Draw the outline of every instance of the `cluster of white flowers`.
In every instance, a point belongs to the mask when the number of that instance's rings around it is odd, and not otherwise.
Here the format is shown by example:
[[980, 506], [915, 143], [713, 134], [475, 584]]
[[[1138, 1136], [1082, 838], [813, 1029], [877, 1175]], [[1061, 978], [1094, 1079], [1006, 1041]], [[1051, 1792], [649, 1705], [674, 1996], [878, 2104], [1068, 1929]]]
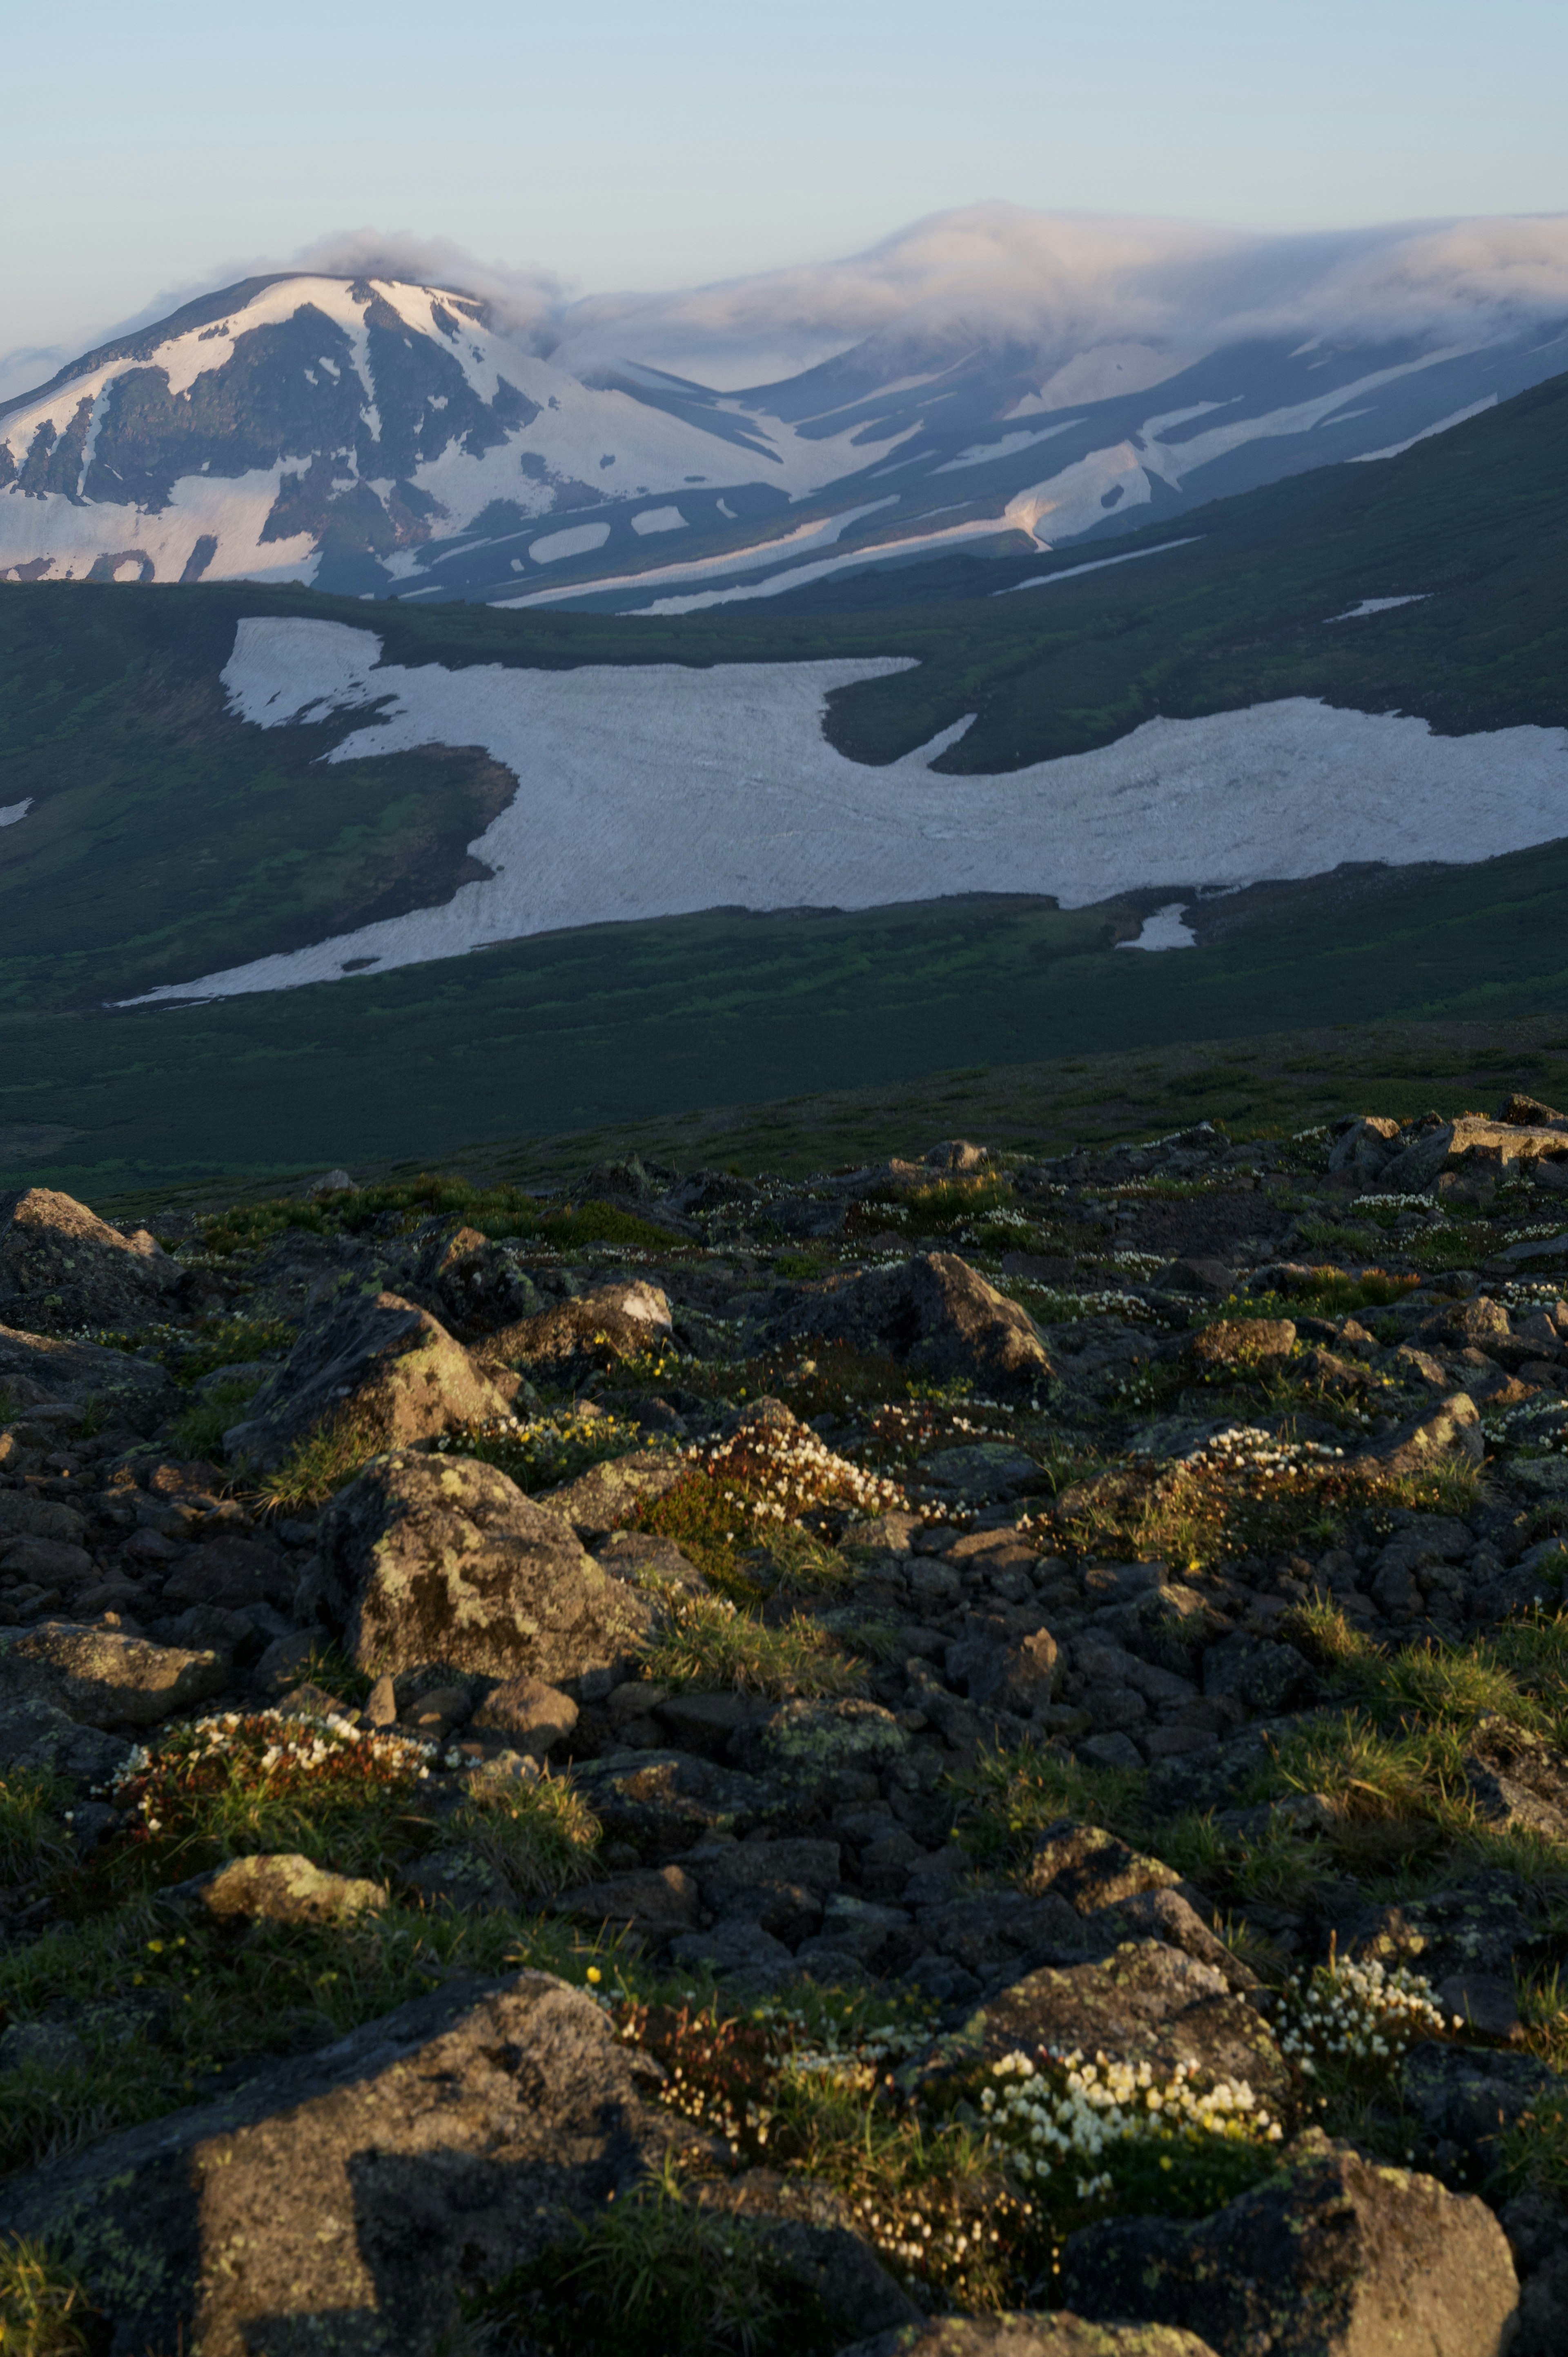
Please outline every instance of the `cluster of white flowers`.
[[1151, 1275], [1165, 1265], [1168, 1256], [1129, 1249], [1115, 1251], [1109, 1257], [1109, 1265], [1117, 1269], [1130, 1275]]
[[1031, 1284], [1015, 1278], [996, 1287], [1012, 1297], [1024, 1292], [1032, 1297], [1033, 1313], [1041, 1324], [1060, 1325], [1089, 1318], [1148, 1319], [1153, 1314], [1148, 1304], [1136, 1296], [1116, 1289], [1078, 1291]]
[[1515, 1406], [1483, 1414], [1483, 1428], [1487, 1437], [1497, 1445], [1524, 1449], [1532, 1454], [1568, 1454], [1568, 1403], [1558, 1397], [1532, 1398]]
[[1231, 1426], [1213, 1436], [1187, 1453], [1181, 1461], [1192, 1467], [1212, 1467], [1219, 1469], [1257, 1471], [1270, 1477], [1293, 1473], [1343, 1458], [1345, 1450], [1325, 1443], [1286, 1442], [1261, 1427]]
[[1434, 1199], [1430, 1193], [1370, 1192], [1355, 1197], [1351, 1206], [1353, 1210], [1426, 1211], [1434, 1207]]
[[1071, 2174], [1076, 2198], [1091, 2201], [1109, 2190], [1110, 2179], [1101, 2165], [1111, 2145], [1135, 2139], [1177, 2140], [1210, 2136], [1253, 2143], [1279, 2141], [1282, 2127], [1262, 2110], [1248, 2083], [1221, 2081], [1201, 2091], [1185, 2063], [1167, 2078], [1158, 2078], [1150, 2064], [1109, 2061], [1102, 2053], [1089, 2061], [1078, 2050], [1060, 2058], [1015, 2051], [992, 2066], [997, 2085], [984, 2088], [980, 2099], [989, 2134], [1005, 2147], [1019, 2177], [1039, 2183], [1063, 2170]]
[[[1360, 1963], [1335, 1955], [1328, 1964], [1290, 1980], [1282, 1995], [1274, 2029], [1282, 2050], [1306, 2077], [1316, 2077], [1325, 2066], [1391, 2066], [1415, 2040], [1444, 2034], [1450, 2025], [1429, 1982], [1402, 1966], [1390, 1971], [1378, 1962]], [[1451, 2017], [1453, 2029], [1465, 2027], [1459, 2017]]]
[[1545, 1282], [1512, 1281], [1494, 1289], [1494, 1297], [1512, 1313], [1530, 1314], [1542, 1308], [1561, 1322], [1568, 1322], [1568, 1303], [1562, 1298], [1563, 1288], [1557, 1281]]
[[1543, 1224], [1540, 1223], [1520, 1227], [1511, 1227], [1502, 1232], [1502, 1242], [1507, 1244], [1558, 1238], [1565, 1232], [1561, 1221]]
[[723, 1494], [740, 1518], [756, 1523], [790, 1521], [810, 1506], [834, 1501], [847, 1505], [864, 1518], [873, 1519], [890, 1511], [915, 1512], [899, 1483], [864, 1469], [833, 1453], [808, 1426], [782, 1432], [764, 1426], [743, 1426], [738, 1433], [717, 1444], [699, 1444], [683, 1453], [699, 1469], [718, 1480], [739, 1469], [747, 1486], [746, 1491], [725, 1488]]

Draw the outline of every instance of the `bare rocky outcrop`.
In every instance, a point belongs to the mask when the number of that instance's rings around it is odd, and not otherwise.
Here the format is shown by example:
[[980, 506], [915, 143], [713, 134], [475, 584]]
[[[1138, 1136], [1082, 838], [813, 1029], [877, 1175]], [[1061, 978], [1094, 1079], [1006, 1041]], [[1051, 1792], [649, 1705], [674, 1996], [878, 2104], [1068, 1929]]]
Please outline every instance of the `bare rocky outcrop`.
[[322, 1609], [353, 1662], [379, 1675], [434, 1663], [501, 1681], [532, 1677], [557, 1686], [615, 1663], [632, 1650], [650, 1624], [650, 1609], [636, 1590], [600, 1569], [562, 1518], [530, 1500], [499, 1470], [472, 1458], [401, 1452], [377, 1458], [333, 1501], [319, 1527]]
[[894, 1269], [870, 1271], [839, 1284], [805, 1293], [770, 1318], [766, 1333], [774, 1343], [808, 1335], [880, 1351], [933, 1378], [964, 1377], [998, 1391], [1015, 1392], [1049, 1381], [1054, 1370], [1044, 1342], [1031, 1318], [952, 1253], [920, 1254]]
[[438, 1235], [422, 1253], [408, 1288], [410, 1297], [429, 1308], [462, 1340], [468, 1342], [540, 1313], [540, 1298], [533, 1283], [518, 1264], [514, 1251], [468, 1226]]
[[32, 1187], [11, 1199], [5, 1228], [0, 1231], [0, 1308], [11, 1308], [27, 1326], [56, 1329], [89, 1324], [116, 1325], [145, 1319], [179, 1286], [181, 1272], [145, 1229], [126, 1235], [65, 1194]]
[[211, 2357], [291, 2357], [306, 2345], [369, 2357], [434, 2357], [456, 2325], [459, 2279], [498, 2277], [571, 2235], [573, 2222], [631, 2186], [692, 2131], [646, 2102], [638, 2063], [589, 1998], [541, 1973], [501, 1983], [456, 1982], [372, 2023], [319, 2054], [262, 2070], [234, 2094], [114, 2136], [7, 2186], [6, 2225], [44, 2238], [115, 2320], [114, 2357], [182, 2345]]
[[1219, 2357], [1503, 2357], [1518, 2300], [1518, 2284], [1506, 2237], [1493, 2212], [1477, 2197], [1453, 2195], [1432, 2178], [1377, 2165], [1340, 2148], [1261, 2186], [1195, 2225], [1154, 2217], [1115, 2220], [1084, 2229], [1069, 2240], [1059, 2281], [1068, 2304], [1088, 2317], [1147, 2319], [1202, 2331]]
[[371, 1448], [399, 1448], [464, 1424], [483, 1422], [509, 1413], [509, 1401], [432, 1314], [389, 1292], [353, 1296], [332, 1304], [304, 1328], [287, 1361], [252, 1400], [246, 1417], [224, 1434], [225, 1453], [260, 1471], [274, 1468], [313, 1434], [343, 1422]]
[[[164, 1369], [155, 1361], [91, 1343], [33, 1332], [0, 1323], [0, 1389], [18, 1408], [79, 1406], [89, 1401], [116, 1426], [142, 1435], [153, 1431], [178, 1397]], [[20, 1315], [23, 1305], [14, 1300], [0, 1306]], [[29, 1317], [38, 1305], [26, 1304]]]

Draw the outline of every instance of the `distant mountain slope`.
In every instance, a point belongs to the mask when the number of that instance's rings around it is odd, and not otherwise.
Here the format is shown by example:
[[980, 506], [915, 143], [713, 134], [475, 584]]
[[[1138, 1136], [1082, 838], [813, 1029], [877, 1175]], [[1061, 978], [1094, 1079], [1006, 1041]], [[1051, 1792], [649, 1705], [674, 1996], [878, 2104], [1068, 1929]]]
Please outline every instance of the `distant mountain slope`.
[[[444, 909], [497, 864], [503, 812], [529, 860], [564, 828], [574, 889], [618, 873], [583, 780], [597, 773], [570, 737], [510, 738], [501, 758], [481, 711], [498, 683], [540, 682], [538, 729], [562, 727], [549, 677], [583, 665], [619, 681], [607, 757], [620, 781], [641, 780], [624, 856], [642, 888], [671, 866], [679, 894], [623, 908], [645, 917], [725, 902], [916, 900], [961, 889], [980, 809], [1016, 813], [985, 889], [1113, 899], [1125, 913], [1148, 890], [1202, 908], [1202, 887], [1326, 872], [1347, 859], [1466, 861], [1568, 835], [1568, 377], [1539, 388], [1374, 470], [1338, 468], [1213, 504], [1168, 538], [1149, 531], [1117, 545], [1126, 560], [958, 561], [899, 578], [946, 597], [885, 610], [812, 614], [775, 603], [665, 619], [364, 604], [245, 585], [112, 592], [97, 585], [0, 588], [0, 999], [16, 1008], [102, 1006]], [[1138, 792], [1186, 792], [1179, 725], [1250, 711], [1216, 802], [1207, 777], [1185, 838], [1132, 824], [1122, 782], [1101, 810], [1065, 795], [1057, 760], [1121, 747], [1157, 720]], [[781, 694], [807, 753], [820, 726], [838, 766], [809, 822], [829, 856], [821, 888], [800, 892], [788, 802], [807, 766], [751, 719]], [[867, 891], [832, 866], [836, 829], [875, 802], [918, 860]], [[236, 650], [257, 623], [285, 623], [293, 671], [263, 691], [233, 668]], [[417, 955], [618, 911], [581, 899], [419, 948]], [[665, 738], [654, 720], [654, 677], [702, 685], [697, 735]], [[351, 973], [389, 954], [385, 933], [307, 970]], [[1324, 795], [1310, 767], [1326, 720], [1341, 754]], [[412, 681], [446, 697], [452, 718], [420, 727]], [[699, 779], [715, 833], [687, 843]], [[1101, 888], [1080, 882], [1106, 838], [1116, 855]], [[1423, 758], [1422, 723], [1459, 742]], [[725, 752], [732, 704], [746, 758]], [[750, 863], [739, 884], [726, 862], [738, 843]]]
[[1457, 266], [1444, 300], [1349, 315], [1335, 272], [1292, 288], [1287, 326], [1256, 300], [1270, 264], [1254, 255], [1251, 309], [1199, 301], [1189, 259], [1154, 269], [1163, 328], [1151, 337], [1119, 335], [1103, 305], [1033, 325], [997, 290], [978, 285], [967, 308], [921, 307], [795, 376], [724, 393], [614, 351], [615, 320], [561, 344], [554, 359], [462, 291], [392, 279], [289, 274], [244, 281], [82, 358], [42, 387], [0, 404], [0, 579], [168, 582], [245, 578], [403, 601], [572, 599], [654, 612], [787, 592], [799, 583], [964, 547], [1002, 554], [1105, 538], [1279, 478], [1398, 448], [1539, 382], [1568, 361], [1568, 308], [1482, 298]]

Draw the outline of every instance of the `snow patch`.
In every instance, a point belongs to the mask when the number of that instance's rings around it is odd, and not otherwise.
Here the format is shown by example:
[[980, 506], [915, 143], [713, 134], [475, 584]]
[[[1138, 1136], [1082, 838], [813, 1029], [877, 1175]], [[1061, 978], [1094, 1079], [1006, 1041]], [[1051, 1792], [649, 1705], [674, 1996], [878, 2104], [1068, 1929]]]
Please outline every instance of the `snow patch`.
[[990, 594], [999, 596], [1054, 584], [1193, 544], [1206, 535], [1189, 535], [1153, 548], [1128, 552], [1123, 554], [1079, 565], [1048, 576], [1036, 576]]
[[32, 806], [33, 797], [27, 797], [19, 802], [0, 808], [0, 828], [7, 827], [17, 823], [27, 816]]
[[1197, 937], [1183, 920], [1182, 912], [1185, 903], [1178, 901], [1164, 905], [1145, 918], [1139, 934], [1133, 939], [1115, 943], [1116, 949], [1157, 952], [1197, 946]]
[[631, 519], [632, 529], [639, 537], [687, 527], [687, 520], [678, 507], [671, 505], [643, 511]]
[[546, 564], [593, 552], [603, 546], [609, 535], [610, 527], [607, 522], [601, 522], [569, 528], [545, 536], [530, 544], [529, 555], [536, 563]]
[[1423, 442], [1491, 409], [1498, 404], [1498, 394], [1493, 393], [1447, 415], [1403, 440], [1372, 452], [1357, 453], [1348, 463], [1371, 463], [1397, 456]]
[[1416, 593], [1410, 595], [1389, 597], [1362, 599], [1356, 607], [1326, 619], [1331, 623], [1361, 618], [1416, 602], [1422, 602], [1433, 593]]
[[234, 709], [270, 725], [386, 698], [382, 711], [325, 757], [328, 765], [436, 744], [482, 747], [518, 778], [518, 793], [470, 848], [492, 873], [446, 901], [306, 947], [150, 992], [150, 999], [225, 996], [339, 978], [352, 961], [376, 959], [383, 971], [546, 931], [693, 912], [719, 906], [864, 908], [962, 893], [1042, 894], [1076, 908], [1168, 880], [1187, 879], [1187, 894], [1325, 874], [1344, 862], [1473, 862], [1568, 836], [1568, 730], [1525, 726], [1462, 737], [1435, 737], [1422, 719], [1347, 711], [1299, 697], [1193, 720], [1152, 719], [1112, 746], [996, 775], [937, 775], [930, 764], [961, 733], [962, 722], [904, 759], [875, 769], [853, 762], [826, 742], [822, 723], [832, 692], [912, 667], [895, 658], [712, 666], [586, 666], [574, 671], [381, 664], [376, 635], [323, 620], [242, 619], [224, 680]]

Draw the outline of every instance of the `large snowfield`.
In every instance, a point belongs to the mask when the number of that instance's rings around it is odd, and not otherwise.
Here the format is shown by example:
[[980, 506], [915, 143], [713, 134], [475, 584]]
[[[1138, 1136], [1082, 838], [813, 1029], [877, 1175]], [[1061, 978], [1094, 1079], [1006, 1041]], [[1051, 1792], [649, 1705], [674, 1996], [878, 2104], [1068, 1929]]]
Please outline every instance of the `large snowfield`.
[[[1568, 835], [1568, 730], [1524, 726], [1456, 738], [1434, 737], [1422, 719], [1345, 711], [1299, 697], [1197, 720], [1153, 719], [1110, 747], [995, 776], [934, 774], [929, 765], [969, 725], [961, 723], [895, 764], [868, 768], [834, 751], [822, 727], [830, 693], [908, 667], [894, 659], [721, 666], [586, 667], [571, 671], [381, 665], [376, 634], [325, 620], [245, 619], [223, 676], [233, 712], [263, 729], [371, 706], [375, 715], [327, 757], [328, 764], [428, 746], [482, 747], [518, 778], [515, 797], [471, 847], [493, 875], [458, 888], [446, 903], [226, 971], [173, 981], [148, 997], [210, 997], [271, 990], [441, 958], [546, 931], [733, 907], [861, 909], [970, 893], [1050, 895], [1070, 909], [1151, 887], [1186, 894], [1321, 875], [1346, 862], [1474, 862]], [[1174, 920], [1143, 945], [1179, 947]]]

